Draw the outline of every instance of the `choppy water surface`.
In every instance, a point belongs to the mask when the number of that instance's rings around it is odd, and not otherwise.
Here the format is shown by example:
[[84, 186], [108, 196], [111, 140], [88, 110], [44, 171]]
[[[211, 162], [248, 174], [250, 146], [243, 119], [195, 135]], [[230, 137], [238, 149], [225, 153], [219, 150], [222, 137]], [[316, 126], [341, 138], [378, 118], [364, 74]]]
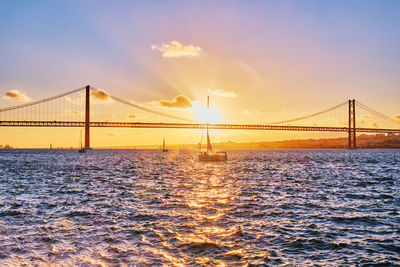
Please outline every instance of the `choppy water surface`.
[[0, 151], [0, 266], [37, 266], [55, 264], [66, 266], [172, 266], [305, 265], [400, 264], [400, 195], [400, 151], [231, 151], [228, 163], [200, 163], [195, 160], [196, 152], [124, 151], [90, 151], [84, 155], [73, 151], [4, 151]]

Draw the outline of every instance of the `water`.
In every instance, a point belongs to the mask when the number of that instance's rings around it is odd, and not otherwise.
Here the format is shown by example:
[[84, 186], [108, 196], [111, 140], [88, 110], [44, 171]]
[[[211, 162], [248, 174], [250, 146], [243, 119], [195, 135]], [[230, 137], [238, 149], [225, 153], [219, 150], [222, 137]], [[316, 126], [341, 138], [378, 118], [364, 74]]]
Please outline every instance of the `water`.
[[400, 157], [400, 150], [350, 151], [230, 151], [228, 163], [205, 163], [195, 161], [196, 152], [185, 151], [163, 153], [159, 151], [91, 151], [81, 155], [77, 151], [1, 150], [0, 155], [0, 266], [45, 266], [53, 264], [65, 266], [191, 266], [294, 265], [298, 266], [317, 265], [366, 265], [377, 264], [400, 265]]

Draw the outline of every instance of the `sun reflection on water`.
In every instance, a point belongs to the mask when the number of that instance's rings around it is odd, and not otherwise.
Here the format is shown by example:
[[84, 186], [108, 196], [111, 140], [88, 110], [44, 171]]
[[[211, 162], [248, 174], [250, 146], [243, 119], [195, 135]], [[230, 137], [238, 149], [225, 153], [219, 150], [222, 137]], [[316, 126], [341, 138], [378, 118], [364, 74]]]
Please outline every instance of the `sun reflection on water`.
[[[355, 263], [360, 259], [369, 263], [386, 261], [395, 266], [392, 255], [398, 247], [391, 237], [397, 234], [392, 222], [397, 218], [398, 167], [392, 163], [398, 160], [396, 152], [384, 152], [358, 151], [361, 164], [356, 165], [364, 175], [354, 176], [355, 163], [349, 160], [348, 151], [322, 152], [292, 151], [230, 152], [230, 160], [225, 163], [200, 163], [195, 160], [196, 152], [182, 151], [163, 153], [159, 151], [91, 151], [84, 156], [68, 151], [55, 152], [17, 152], [12, 161], [0, 153], [0, 186], [2, 201], [0, 208], [0, 266], [207, 266], [286, 265], [292, 263], [297, 266], [316, 264], [321, 265]], [[378, 199], [389, 208], [385, 212], [374, 211]], [[306, 155], [310, 161], [298, 161]], [[339, 260], [344, 254], [348, 261]], [[332, 163], [340, 167], [332, 170]], [[376, 157], [381, 163], [376, 165]]]
[[[176, 224], [172, 222], [159, 223], [160, 229], [167, 229], [168, 239], [158, 230], [153, 230], [164, 242], [166, 248], [177, 247], [185, 248], [178, 259], [173, 257], [167, 257], [163, 254], [165, 259], [168, 259], [172, 265], [187, 264], [194, 262], [201, 265], [209, 265], [224, 266], [223, 257], [236, 257], [240, 259], [243, 252], [241, 245], [241, 225], [227, 225], [224, 220], [231, 210], [235, 208], [235, 197], [240, 193], [240, 189], [232, 176], [233, 174], [225, 164], [205, 163], [192, 162], [190, 167], [195, 169], [191, 174], [190, 171], [183, 181], [175, 181], [178, 183], [183, 183], [184, 190], [179, 186], [175, 185], [170, 188], [177, 189], [172, 193], [178, 195], [172, 202], [169, 198], [163, 200], [165, 206], [174, 206], [174, 216], [185, 222], [184, 224]], [[215, 255], [210, 258], [203, 254], [206, 253]], [[221, 260], [215, 258], [220, 254]], [[176, 199], [180, 199], [179, 203], [176, 203]]]

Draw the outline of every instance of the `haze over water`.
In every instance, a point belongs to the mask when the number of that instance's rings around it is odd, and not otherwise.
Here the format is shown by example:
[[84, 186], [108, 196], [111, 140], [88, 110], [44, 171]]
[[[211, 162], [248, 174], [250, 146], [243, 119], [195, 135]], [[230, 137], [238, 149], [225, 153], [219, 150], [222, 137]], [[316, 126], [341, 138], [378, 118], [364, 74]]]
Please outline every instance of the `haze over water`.
[[196, 161], [196, 152], [183, 151], [163, 153], [159, 151], [92, 150], [85, 154], [64, 150], [2, 150], [0, 156], [0, 266], [33, 266], [53, 264], [68, 266], [159, 266], [164, 264], [168, 266], [265, 265], [307, 265], [400, 264], [399, 217], [400, 162], [398, 150], [320, 151], [231, 151], [227, 163], [202, 163]]

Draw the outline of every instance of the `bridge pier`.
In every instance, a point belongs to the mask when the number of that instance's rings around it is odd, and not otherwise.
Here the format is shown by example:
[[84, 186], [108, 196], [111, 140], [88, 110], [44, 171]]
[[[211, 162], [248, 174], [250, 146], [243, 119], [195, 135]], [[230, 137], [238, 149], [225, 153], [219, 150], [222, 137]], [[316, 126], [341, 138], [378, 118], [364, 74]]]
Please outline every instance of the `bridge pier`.
[[349, 114], [348, 119], [349, 117], [348, 126], [348, 148], [351, 149], [356, 149], [356, 125], [355, 106], [355, 99], [351, 100], [349, 100]]
[[90, 87], [88, 84], [86, 87], [86, 94], [85, 113], [85, 149], [91, 149], [90, 146]]

